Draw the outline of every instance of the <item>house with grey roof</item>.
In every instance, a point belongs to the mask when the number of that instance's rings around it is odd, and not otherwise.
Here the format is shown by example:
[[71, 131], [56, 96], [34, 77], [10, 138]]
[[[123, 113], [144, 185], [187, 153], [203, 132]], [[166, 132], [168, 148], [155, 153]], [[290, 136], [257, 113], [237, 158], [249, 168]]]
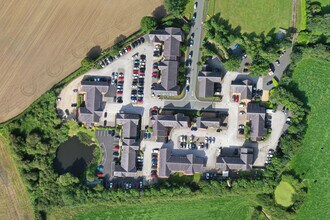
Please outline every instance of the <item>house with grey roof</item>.
[[221, 79], [221, 74], [220, 72], [208, 71], [204, 70], [200, 72], [199, 71], [198, 80], [198, 84], [199, 82], [198, 89], [199, 87], [198, 95], [199, 93], [199, 98], [205, 98], [210, 97], [219, 96], [221, 91], [221, 83], [220, 85]]
[[139, 129], [140, 115], [136, 114], [122, 114], [118, 113], [116, 116], [116, 123], [117, 127], [118, 125], [122, 126], [122, 140], [123, 146], [130, 146], [138, 149], [139, 145], [138, 139], [139, 137]]
[[171, 129], [174, 128], [186, 128], [190, 126], [190, 121], [189, 117], [182, 115], [184, 114], [179, 113], [175, 115], [155, 115], [152, 120], [153, 134], [156, 140], [160, 142], [165, 140], [168, 136]]
[[164, 61], [159, 63], [158, 67], [161, 73], [161, 84], [155, 83], [152, 85], [153, 91], [156, 96], [164, 95], [169, 96], [174, 96], [178, 95], [178, 89], [179, 89], [177, 85], [178, 77], [178, 73], [177, 72], [179, 64], [177, 61], [167, 60]]
[[80, 84], [78, 90], [79, 94], [83, 94], [84, 96], [84, 101], [85, 105], [79, 108], [78, 111], [78, 121], [84, 123], [85, 127], [89, 127], [100, 124], [99, 123], [105, 106], [104, 97], [106, 93], [107, 93], [109, 88], [109, 84], [108, 82], [96, 81], [85, 81], [83, 80]]
[[265, 135], [267, 135], [267, 128], [265, 127], [266, 119], [266, 108], [259, 105], [259, 103], [249, 103], [247, 106], [247, 119], [251, 126], [251, 134], [250, 134], [252, 142], [253, 141], [258, 141], [262, 140]]
[[253, 86], [252, 85], [252, 81], [251, 81], [247, 79], [245, 80], [238, 80], [232, 81], [231, 87], [230, 88], [231, 92], [231, 96], [234, 95], [239, 95], [239, 99], [246, 102], [249, 101], [251, 101], [252, 97]]
[[116, 165], [114, 171], [114, 176], [119, 177], [135, 177], [137, 169], [136, 168], [136, 150], [129, 146], [123, 145], [122, 148], [121, 157], [121, 161], [120, 165]]
[[161, 178], [167, 178], [172, 174], [180, 172], [186, 175], [192, 175], [196, 173], [200, 173], [204, 172], [204, 158], [202, 157], [194, 156], [196, 155], [190, 153], [183, 155], [175, 155], [169, 149], [165, 148], [161, 148], [159, 154], [159, 158], [158, 165], [159, 163], [158, 172], [158, 176]]
[[178, 88], [177, 83], [179, 62], [178, 61], [178, 57], [180, 57], [180, 44], [184, 41], [184, 37], [182, 32], [180, 28], [169, 27], [162, 30], [156, 30], [150, 33], [149, 37], [152, 42], [156, 44], [163, 44], [163, 49], [164, 61], [159, 64], [159, 68], [161, 72], [161, 81], [159, 84], [155, 82], [152, 86], [152, 92], [157, 96], [163, 95], [170, 96], [174, 96], [178, 95]]
[[219, 171], [230, 171], [228, 170], [237, 171], [248, 171], [252, 169], [253, 159], [253, 148], [240, 148], [240, 155], [238, 156], [222, 156], [221, 154], [217, 157], [216, 164], [216, 169]]
[[196, 124], [197, 128], [206, 129], [210, 128], [214, 128], [227, 129], [228, 127], [228, 114], [218, 114], [214, 117], [206, 117], [200, 116], [202, 117], [197, 117], [196, 122]]

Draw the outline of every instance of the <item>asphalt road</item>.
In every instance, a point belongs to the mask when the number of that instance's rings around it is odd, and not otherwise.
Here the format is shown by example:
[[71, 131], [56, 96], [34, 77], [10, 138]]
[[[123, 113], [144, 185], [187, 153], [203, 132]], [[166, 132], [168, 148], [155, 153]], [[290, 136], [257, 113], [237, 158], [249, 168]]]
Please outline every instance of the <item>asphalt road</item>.
[[191, 68], [188, 73], [188, 75], [190, 78], [190, 88], [183, 99], [180, 101], [192, 101], [197, 100], [196, 96], [198, 76], [198, 66], [197, 64], [199, 60], [200, 55], [199, 51], [201, 46], [202, 40], [203, 25], [204, 17], [203, 13], [204, 5], [204, 0], [197, 0], [198, 5], [196, 10], [193, 11], [197, 13], [197, 15], [190, 32], [190, 37], [192, 33], [193, 34], [194, 34], [193, 42], [194, 41], [193, 45], [189, 48], [189, 52], [188, 55], [191, 51], [193, 53], [192, 60]]
[[102, 161], [101, 163], [104, 167], [104, 171], [103, 169], [104, 176], [108, 176], [107, 175], [111, 178], [113, 176], [114, 166], [115, 165], [113, 161], [113, 152], [114, 152], [113, 148], [115, 145], [114, 137], [111, 136], [109, 132], [110, 131], [102, 130], [97, 130], [96, 133], [96, 137], [100, 144], [102, 153]]

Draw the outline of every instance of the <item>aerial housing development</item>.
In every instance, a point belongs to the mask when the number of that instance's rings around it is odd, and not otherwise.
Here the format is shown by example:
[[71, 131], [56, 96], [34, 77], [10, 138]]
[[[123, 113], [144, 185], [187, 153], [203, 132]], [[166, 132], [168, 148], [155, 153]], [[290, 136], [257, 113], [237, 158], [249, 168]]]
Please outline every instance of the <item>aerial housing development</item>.
[[[261, 168], [270, 163], [277, 146], [278, 140], [286, 128], [286, 113], [266, 108], [263, 103], [268, 101], [268, 90], [264, 85], [262, 77], [252, 77], [244, 73], [226, 72], [219, 65], [220, 61], [215, 57], [211, 58], [199, 69], [188, 68], [187, 85], [178, 84], [178, 70], [181, 60], [186, 58], [181, 56], [180, 48], [184, 40], [183, 32], [180, 28], [168, 27], [164, 29], [155, 30], [139, 39], [140, 43], [125, 47], [116, 57], [107, 57], [100, 61], [101, 69], [90, 71], [71, 82], [60, 94], [61, 99], [57, 104], [58, 112], [65, 112], [61, 115], [63, 120], [75, 119], [86, 127], [110, 129], [108, 133], [104, 131], [95, 132], [102, 149], [102, 172], [97, 175], [107, 181], [107, 186], [118, 184], [129, 188], [131, 182], [139, 181], [142, 186], [156, 183], [159, 178], [165, 179], [176, 173], [187, 175], [201, 174], [203, 179], [235, 177], [241, 171], [250, 171], [255, 168]], [[183, 92], [187, 93], [180, 99], [171, 99]], [[199, 54], [193, 48], [191, 54]], [[111, 60], [108, 65], [103, 65], [107, 60]], [[185, 89], [193, 84], [195, 88]], [[72, 104], [67, 100], [74, 100]], [[272, 125], [273, 120], [276, 126]]]

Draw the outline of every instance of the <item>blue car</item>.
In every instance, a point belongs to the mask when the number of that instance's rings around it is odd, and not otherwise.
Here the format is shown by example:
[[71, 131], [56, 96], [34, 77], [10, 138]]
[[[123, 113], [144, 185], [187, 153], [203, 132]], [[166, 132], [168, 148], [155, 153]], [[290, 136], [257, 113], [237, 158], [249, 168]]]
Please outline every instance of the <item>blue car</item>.
[[147, 136], [149, 140], [151, 137], [151, 133], [148, 133]]
[[144, 133], [144, 139], [148, 138], [147, 137], [147, 133]]

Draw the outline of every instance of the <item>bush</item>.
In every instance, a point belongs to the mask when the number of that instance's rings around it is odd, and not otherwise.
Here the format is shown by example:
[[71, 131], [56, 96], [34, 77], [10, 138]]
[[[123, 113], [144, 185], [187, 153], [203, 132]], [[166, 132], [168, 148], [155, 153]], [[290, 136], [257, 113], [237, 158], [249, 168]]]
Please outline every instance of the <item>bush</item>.
[[148, 33], [156, 29], [158, 24], [157, 25], [157, 21], [154, 17], [148, 16], [146, 16], [142, 18], [140, 22], [141, 29], [145, 32]]

